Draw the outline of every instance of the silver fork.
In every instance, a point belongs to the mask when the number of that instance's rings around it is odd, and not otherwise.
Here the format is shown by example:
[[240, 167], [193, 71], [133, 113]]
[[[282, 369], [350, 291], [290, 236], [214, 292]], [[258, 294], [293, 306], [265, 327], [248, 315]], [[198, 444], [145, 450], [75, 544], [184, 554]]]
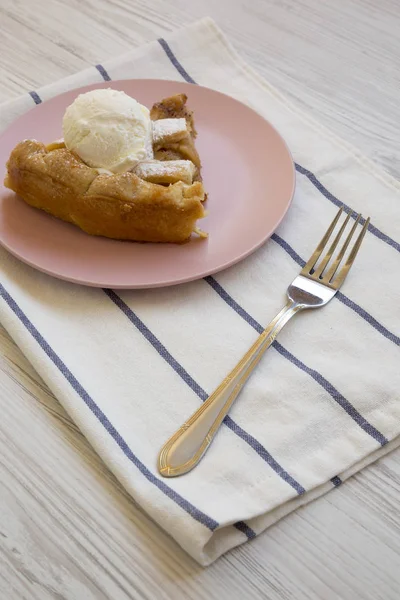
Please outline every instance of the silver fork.
[[179, 429], [166, 443], [160, 451], [158, 466], [160, 474], [166, 477], [174, 477], [188, 472], [196, 466], [210, 445], [224, 418], [228, 413], [234, 401], [264, 353], [270, 346], [288, 320], [301, 310], [322, 307], [332, 299], [344, 281], [354, 261], [368, 227], [370, 219], [366, 220], [357, 238], [348, 254], [344, 265], [338, 270], [360, 221], [361, 214], [359, 214], [339, 251], [333, 261], [333, 255], [353, 213], [348, 214], [325, 254], [322, 255], [343, 211], [341, 207], [319, 244], [302, 270], [289, 287], [287, 291], [288, 300], [285, 306], [260, 335], [256, 341], [231, 372], [193, 415]]

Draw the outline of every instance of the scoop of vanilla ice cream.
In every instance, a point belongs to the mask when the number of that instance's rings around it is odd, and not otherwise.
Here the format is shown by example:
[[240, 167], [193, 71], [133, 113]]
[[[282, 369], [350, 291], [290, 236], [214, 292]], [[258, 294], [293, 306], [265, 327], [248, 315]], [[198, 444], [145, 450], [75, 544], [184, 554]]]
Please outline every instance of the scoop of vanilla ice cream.
[[68, 149], [76, 154], [88, 165], [95, 168], [105, 169], [114, 173], [120, 173], [130, 170], [141, 160], [152, 158], [151, 125], [149, 110], [134, 99], [123, 92], [111, 89], [98, 89], [79, 95], [66, 110], [63, 120], [63, 132], [65, 144]]

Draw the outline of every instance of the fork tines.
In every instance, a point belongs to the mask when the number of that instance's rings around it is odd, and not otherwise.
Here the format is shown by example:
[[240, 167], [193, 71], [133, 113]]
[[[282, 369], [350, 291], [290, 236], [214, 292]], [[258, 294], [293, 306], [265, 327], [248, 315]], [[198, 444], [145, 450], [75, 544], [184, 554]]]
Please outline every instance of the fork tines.
[[301, 272], [302, 275], [334, 288], [338, 289], [343, 282], [354, 261], [366, 232], [370, 221], [369, 216], [366, 220], [359, 234], [350, 251], [344, 264], [336, 274], [356, 230], [361, 218], [361, 213], [354, 217], [355, 221], [345, 240], [335, 258], [327, 268], [339, 243], [342, 238], [350, 219], [354, 215], [354, 211], [350, 211], [328, 249], [317, 266], [316, 265], [322, 254], [343, 212], [344, 208], [342, 205], [322, 239]]

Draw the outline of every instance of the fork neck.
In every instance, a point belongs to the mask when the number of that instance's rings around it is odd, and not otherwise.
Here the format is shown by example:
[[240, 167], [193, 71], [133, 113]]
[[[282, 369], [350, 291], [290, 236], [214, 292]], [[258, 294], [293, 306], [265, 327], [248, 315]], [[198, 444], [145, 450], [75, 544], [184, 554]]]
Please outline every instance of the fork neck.
[[287, 303], [271, 322], [269, 324], [264, 331], [262, 335], [267, 336], [271, 339], [271, 343], [274, 341], [278, 334], [287, 322], [299, 311], [305, 306], [291, 299], [288, 299]]

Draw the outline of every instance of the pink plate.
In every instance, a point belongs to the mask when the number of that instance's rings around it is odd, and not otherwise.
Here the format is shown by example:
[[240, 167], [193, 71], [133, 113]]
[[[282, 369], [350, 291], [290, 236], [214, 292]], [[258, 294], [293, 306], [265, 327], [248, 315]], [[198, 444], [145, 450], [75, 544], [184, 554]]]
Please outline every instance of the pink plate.
[[197, 145], [203, 164], [204, 185], [209, 194], [207, 204], [209, 216], [200, 222], [201, 227], [210, 234], [208, 240], [193, 239], [184, 245], [130, 243], [89, 236], [74, 226], [63, 222], [29, 206], [1, 185], [0, 190], [0, 243], [11, 253], [34, 268], [61, 279], [90, 286], [117, 288], [144, 288], [166, 286], [194, 280], [216, 272], [236, 263], [251, 253], [270, 237], [285, 215], [290, 205], [295, 185], [294, 165], [288, 148], [276, 130], [252, 109], [230, 97], [207, 88], [191, 84], [162, 80], [122, 80], [92, 85], [65, 93], [37, 106], [14, 122], [0, 137], [0, 164], [5, 165], [11, 150], [21, 139], [34, 138], [47, 143], [61, 137], [61, 124], [64, 111], [78, 94], [96, 88], [110, 87], [124, 91], [149, 107], [161, 98], [180, 92], [187, 93], [190, 107], [195, 111], [196, 125], [199, 133]]

